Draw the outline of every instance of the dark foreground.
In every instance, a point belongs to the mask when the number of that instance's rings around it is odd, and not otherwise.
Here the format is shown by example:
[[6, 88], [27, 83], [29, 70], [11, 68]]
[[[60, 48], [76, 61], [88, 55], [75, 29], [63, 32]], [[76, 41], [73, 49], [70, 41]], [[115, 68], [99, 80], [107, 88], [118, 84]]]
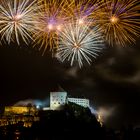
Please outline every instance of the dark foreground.
[[112, 129], [108, 129], [104, 127], [101, 127], [100, 123], [97, 121], [96, 117], [92, 114], [91, 114], [90, 110], [81, 108], [78, 107], [73, 105], [65, 106], [64, 110], [58, 111], [50, 111], [44, 112], [46, 111], [40, 111], [39, 115], [40, 117], [40, 121], [36, 122], [34, 122], [30, 128], [24, 127], [24, 123], [22, 122], [18, 122], [18, 124], [14, 125], [8, 124], [10, 125], [6, 126], [0, 127], [0, 140], [140, 140], [140, 128], [133, 128], [131, 125], [126, 127], [122, 127], [120, 130], [116, 131]]

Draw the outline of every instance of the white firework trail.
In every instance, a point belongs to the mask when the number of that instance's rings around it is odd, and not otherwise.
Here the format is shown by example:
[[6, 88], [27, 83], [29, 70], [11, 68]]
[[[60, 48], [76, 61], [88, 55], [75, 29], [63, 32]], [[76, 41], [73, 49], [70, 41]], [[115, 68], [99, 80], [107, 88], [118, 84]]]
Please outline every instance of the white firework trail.
[[100, 33], [100, 29], [99, 27], [95, 25], [95, 27], [91, 27], [91, 21], [84, 23], [79, 23], [79, 20], [77, 20], [63, 25], [63, 29], [60, 34], [58, 43], [59, 45], [58, 50], [57, 52], [63, 63], [64, 60], [70, 61], [71, 66], [75, 63], [73, 62], [77, 62], [80, 68], [82, 67], [84, 62], [86, 62], [91, 65], [92, 59], [97, 57], [99, 52], [103, 49], [103, 45], [104, 43], [102, 34]]
[[36, 0], [30, 1], [32, 0], [1, 0], [0, 7], [0, 30], [1, 40], [5, 39], [9, 44], [12, 40], [13, 42], [16, 41], [19, 45], [20, 43], [20, 38], [22, 38], [25, 43], [28, 43], [29, 39], [32, 39], [31, 35], [33, 32], [34, 21], [33, 19], [35, 12], [36, 7], [35, 6]]

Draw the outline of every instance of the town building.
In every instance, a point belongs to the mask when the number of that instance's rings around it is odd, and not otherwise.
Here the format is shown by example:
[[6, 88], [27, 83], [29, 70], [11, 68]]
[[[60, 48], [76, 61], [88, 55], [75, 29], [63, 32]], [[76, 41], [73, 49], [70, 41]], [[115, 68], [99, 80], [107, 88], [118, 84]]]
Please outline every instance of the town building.
[[0, 126], [2, 126], [14, 124], [20, 123], [22, 122], [25, 127], [29, 127], [31, 126], [33, 122], [38, 121], [39, 121], [38, 113], [38, 109], [34, 106], [29, 107], [27, 106], [6, 106], [4, 110], [4, 114], [3, 115], [0, 119]]

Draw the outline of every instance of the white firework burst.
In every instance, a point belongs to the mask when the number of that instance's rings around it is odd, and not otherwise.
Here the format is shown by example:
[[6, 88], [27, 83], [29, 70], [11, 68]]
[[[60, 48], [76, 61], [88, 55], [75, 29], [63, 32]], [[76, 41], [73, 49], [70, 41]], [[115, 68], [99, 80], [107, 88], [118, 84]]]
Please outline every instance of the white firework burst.
[[35, 12], [34, 12], [36, 8], [35, 9], [35, 4], [36, 0], [31, 1], [29, 0], [0, 0], [0, 30], [1, 40], [5, 39], [9, 44], [12, 41], [16, 41], [19, 45], [20, 43], [20, 38], [22, 38], [25, 43], [27, 43], [30, 37], [32, 39], [31, 35], [33, 31], [33, 25], [34, 21], [33, 19]]
[[100, 32], [100, 28], [97, 26], [91, 29], [90, 26], [91, 22], [90, 22], [83, 24], [79, 24], [79, 21], [75, 21], [64, 25], [59, 38], [60, 38], [58, 50], [57, 52], [62, 61], [62, 62], [66, 60], [71, 62], [71, 66], [76, 62], [78, 63], [79, 67], [81, 67], [83, 66], [83, 62], [88, 62], [86, 63], [91, 64], [92, 60], [92, 58], [96, 58], [98, 56], [98, 52], [100, 52], [103, 48], [103, 37]]

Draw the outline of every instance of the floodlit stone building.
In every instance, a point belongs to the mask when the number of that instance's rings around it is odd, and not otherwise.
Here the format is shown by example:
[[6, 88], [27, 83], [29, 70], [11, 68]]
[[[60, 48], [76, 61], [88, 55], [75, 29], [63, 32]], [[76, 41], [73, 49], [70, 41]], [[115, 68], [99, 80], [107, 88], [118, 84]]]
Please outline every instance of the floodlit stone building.
[[50, 92], [50, 109], [52, 110], [56, 110], [60, 108], [61, 106], [66, 104], [67, 100], [67, 92]]
[[52, 110], [56, 110], [60, 109], [60, 107], [68, 103], [69, 102], [71, 102], [86, 108], [87, 107], [89, 107], [89, 99], [77, 98], [68, 98], [68, 96], [67, 92], [51, 92], [50, 95], [50, 109]]

